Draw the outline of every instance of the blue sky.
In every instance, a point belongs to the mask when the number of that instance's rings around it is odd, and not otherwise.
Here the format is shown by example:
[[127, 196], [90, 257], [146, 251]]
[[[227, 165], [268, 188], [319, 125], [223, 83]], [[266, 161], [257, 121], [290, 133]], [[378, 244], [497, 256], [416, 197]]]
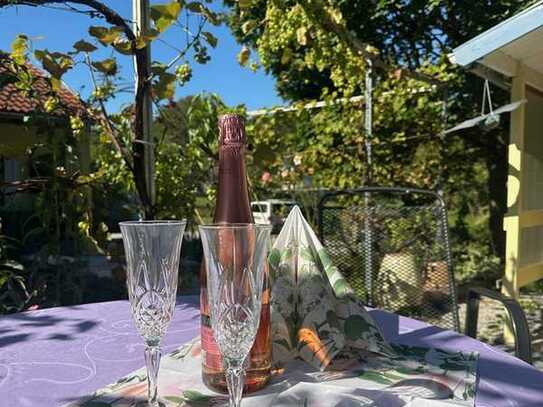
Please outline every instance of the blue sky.
[[[193, 76], [190, 82], [177, 90], [177, 98], [206, 91], [219, 94], [228, 105], [246, 104], [249, 110], [283, 104], [276, 92], [274, 79], [260, 70], [255, 73], [248, 69], [240, 67], [235, 58], [240, 48], [226, 26], [214, 27], [210, 25], [206, 28], [218, 38], [219, 43], [216, 49], [209, 48], [211, 61], [204, 65], [192, 63]], [[8, 51], [12, 40], [20, 33], [24, 33], [33, 39], [34, 49], [46, 49], [66, 52], [72, 49], [73, 43], [82, 38], [88, 38], [88, 26], [93, 25], [108, 25], [101, 20], [91, 19], [85, 15], [80, 15], [59, 10], [21, 6], [0, 9], [0, 49]], [[84, 97], [91, 91], [88, 70], [83, 66], [75, 68], [64, 76], [65, 82]], [[163, 62], [169, 62], [177, 53], [161, 42], [154, 41], [153, 46], [153, 59]], [[131, 0], [103, 0], [125, 18], [132, 19]], [[185, 35], [177, 28], [170, 28], [162, 38], [171, 45], [182, 47], [185, 42]], [[126, 80], [133, 80], [133, 66], [130, 57], [120, 56], [121, 73]], [[129, 102], [133, 96], [126, 93], [108, 106], [112, 111]], [[92, 54], [97, 59], [106, 58], [111, 54], [111, 50], [103, 49]], [[214, 9], [220, 8], [221, 1], [215, 1]]]

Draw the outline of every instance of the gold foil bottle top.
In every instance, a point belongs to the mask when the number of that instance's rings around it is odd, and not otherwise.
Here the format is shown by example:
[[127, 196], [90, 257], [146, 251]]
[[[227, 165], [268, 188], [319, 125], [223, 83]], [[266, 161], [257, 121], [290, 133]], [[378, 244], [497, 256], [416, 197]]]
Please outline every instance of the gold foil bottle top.
[[219, 133], [219, 145], [245, 145], [246, 143], [245, 127], [243, 118], [239, 115], [235, 114], [226, 114], [220, 116], [218, 121]]

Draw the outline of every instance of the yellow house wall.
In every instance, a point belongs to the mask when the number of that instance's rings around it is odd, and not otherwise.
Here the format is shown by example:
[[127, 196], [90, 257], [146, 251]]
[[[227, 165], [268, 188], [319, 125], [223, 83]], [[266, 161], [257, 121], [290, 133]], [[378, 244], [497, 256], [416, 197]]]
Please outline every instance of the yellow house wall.
[[[517, 297], [519, 288], [517, 283], [519, 248], [519, 209], [522, 208], [522, 189], [523, 183], [522, 158], [524, 147], [525, 113], [526, 109], [526, 105], [522, 105], [511, 114], [510, 137], [510, 142], [508, 150], [508, 160], [509, 164], [507, 184], [507, 203], [508, 211], [504, 219], [504, 230], [506, 231], [505, 276], [503, 283], [503, 293], [512, 297]], [[512, 101], [524, 99], [526, 95], [526, 89], [525, 82], [522, 76], [513, 77], [511, 95]]]
[[[517, 76], [512, 79], [511, 101], [527, 99], [528, 103], [523, 105], [511, 114], [510, 141], [508, 153], [508, 161], [509, 167], [507, 187], [507, 201], [508, 211], [504, 219], [504, 229], [506, 233], [506, 264], [502, 290], [504, 294], [518, 299], [520, 288], [543, 277], [543, 93], [527, 86], [522, 65], [518, 65]], [[506, 342], [511, 342], [513, 338], [510, 327], [507, 323], [504, 330]]]
[[519, 64], [518, 74], [513, 80], [511, 95], [512, 101], [527, 99], [528, 103], [523, 105], [511, 114], [510, 140], [508, 157], [509, 167], [507, 190], [508, 211], [504, 219], [504, 229], [507, 233], [506, 242], [506, 265], [503, 291], [507, 296], [518, 297], [520, 288], [543, 277], [543, 92], [526, 85], [523, 66]]

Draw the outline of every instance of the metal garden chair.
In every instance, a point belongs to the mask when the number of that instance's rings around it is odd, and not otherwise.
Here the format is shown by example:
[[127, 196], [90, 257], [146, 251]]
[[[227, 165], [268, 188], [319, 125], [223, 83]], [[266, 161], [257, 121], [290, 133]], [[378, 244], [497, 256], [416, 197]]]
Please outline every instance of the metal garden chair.
[[[384, 309], [403, 315], [416, 318], [440, 327], [460, 332], [457, 297], [449, 239], [446, 207], [440, 195], [432, 191], [408, 188], [366, 187], [361, 189], [330, 192], [321, 197], [318, 209], [319, 235], [330, 256], [358, 295], [367, 305]], [[515, 336], [516, 355], [531, 364], [531, 353], [530, 336], [526, 318], [518, 302], [491, 290], [474, 288], [469, 290], [466, 324], [466, 333], [472, 337], [476, 336], [479, 298], [489, 297], [502, 303], [509, 314]]]

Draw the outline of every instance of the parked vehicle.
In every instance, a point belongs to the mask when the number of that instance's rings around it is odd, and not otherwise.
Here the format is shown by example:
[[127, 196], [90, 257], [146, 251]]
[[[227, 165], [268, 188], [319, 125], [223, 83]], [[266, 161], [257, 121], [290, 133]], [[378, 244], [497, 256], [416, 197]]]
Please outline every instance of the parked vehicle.
[[268, 199], [270, 200], [251, 202], [251, 209], [255, 223], [260, 224], [270, 224], [273, 226], [272, 233], [277, 234], [281, 229], [285, 220], [292, 208], [296, 205], [296, 201], [275, 199]]

